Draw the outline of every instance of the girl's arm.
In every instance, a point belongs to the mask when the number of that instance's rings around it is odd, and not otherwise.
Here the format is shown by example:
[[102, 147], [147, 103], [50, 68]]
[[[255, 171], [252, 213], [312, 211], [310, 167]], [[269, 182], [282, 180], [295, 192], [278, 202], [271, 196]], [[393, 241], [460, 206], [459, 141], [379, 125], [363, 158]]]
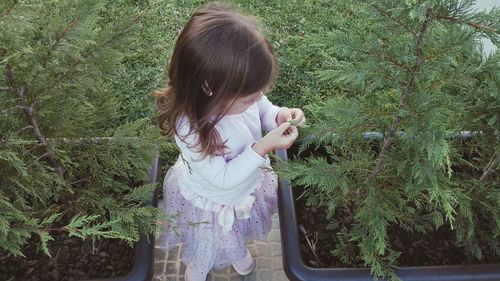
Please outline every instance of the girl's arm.
[[266, 131], [270, 131], [276, 128], [277, 128], [277, 126], [276, 117], [281, 108], [272, 104], [267, 98], [266, 96], [263, 96], [258, 102], [260, 121], [261, 119], [262, 128]]
[[[259, 176], [258, 171], [259, 167], [265, 163], [266, 159], [253, 150], [250, 144], [245, 150], [234, 158], [227, 162], [223, 156], [208, 156], [202, 159], [201, 154], [196, 149], [187, 144], [197, 144], [197, 134], [191, 134], [182, 140], [176, 135], [175, 140], [182, 153], [182, 156], [187, 163], [192, 174], [201, 177], [210, 184], [222, 190], [229, 190], [239, 186]], [[186, 125], [179, 131], [183, 136], [188, 130]]]

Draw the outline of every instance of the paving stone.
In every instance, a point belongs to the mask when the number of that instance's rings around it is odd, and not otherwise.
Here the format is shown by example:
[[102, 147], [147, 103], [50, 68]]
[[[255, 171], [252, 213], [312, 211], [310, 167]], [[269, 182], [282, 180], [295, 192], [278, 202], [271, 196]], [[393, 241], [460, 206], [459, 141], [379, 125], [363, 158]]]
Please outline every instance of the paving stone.
[[166, 265], [165, 273], [170, 274], [176, 273], [177, 271], [177, 264], [173, 262], [168, 262]]
[[259, 247], [254, 243], [251, 244], [246, 247], [249, 249], [249, 250], [253, 257], [255, 257], [261, 254], [261, 251], [259, 251]]
[[271, 246], [270, 248], [269, 244], [261, 244], [263, 245], [258, 245], [259, 255], [255, 255], [254, 258], [258, 257], [259, 256], [264, 256], [271, 257]]
[[279, 230], [272, 230], [270, 234], [269, 235], [269, 239], [267, 240], [274, 242], [281, 242], [281, 238]]
[[245, 280], [244, 278], [246, 277], [242, 276], [241, 276], [237, 274], [235, 275], [228, 276], [230, 277], [226, 280], [235, 281], [243, 281]]
[[246, 276], [245, 276], [243, 280], [246, 281], [257, 281], [257, 272], [254, 270], [253, 272]]
[[177, 281], [177, 275], [175, 274], [168, 274], [170, 275], [166, 275], [163, 280], [165, 281], [169, 280], [167, 281], [173, 280]]
[[273, 256], [271, 263], [271, 267], [276, 270], [284, 269], [283, 268], [283, 262], [281, 256], [280, 258], [274, 257]]
[[271, 259], [267, 256], [260, 256], [262, 257], [258, 257], [255, 259], [256, 265], [256, 270], [266, 269], [270, 269], [271, 267], [271, 262], [270, 264]]
[[[251, 241], [246, 245], [254, 258], [256, 267], [253, 272], [246, 276], [239, 276], [231, 266], [222, 269], [212, 270], [207, 277], [207, 281], [289, 281], [283, 270], [280, 233], [278, 215], [273, 216], [273, 223], [272, 230], [269, 235], [267, 241]], [[180, 260], [183, 245], [179, 245], [166, 254], [160, 249], [155, 249], [155, 266], [153, 281], [185, 281], [184, 276], [185, 266]]]
[[284, 271], [275, 271], [273, 275], [272, 281], [287, 281], [289, 280], [286, 275]]
[[155, 260], [154, 267], [154, 276], [163, 276], [164, 274], [165, 269], [164, 267], [165, 263], [164, 261], [156, 262]]
[[274, 243], [270, 245], [271, 249], [271, 256], [275, 257], [283, 255], [282, 254], [281, 244], [276, 244], [278, 243], [274, 244]]
[[178, 259], [179, 248], [181, 247], [178, 246], [176, 247], [174, 247], [170, 252], [169, 250], [167, 260], [170, 261], [177, 261]]
[[259, 271], [257, 275], [257, 280], [260, 281], [271, 281], [272, 279], [272, 272], [269, 270], [261, 270], [263, 271]]
[[166, 257], [167, 253], [159, 248], [155, 248], [154, 251], [154, 260], [157, 261], [162, 261], [166, 260]]

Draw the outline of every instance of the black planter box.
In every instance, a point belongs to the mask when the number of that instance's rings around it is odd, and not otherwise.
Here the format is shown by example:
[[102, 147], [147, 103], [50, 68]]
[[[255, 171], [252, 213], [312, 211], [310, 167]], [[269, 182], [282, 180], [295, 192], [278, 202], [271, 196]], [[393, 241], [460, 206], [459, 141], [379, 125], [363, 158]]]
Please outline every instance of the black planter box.
[[[281, 178], [279, 181], [278, 194], [279, 214], [282, 248], [284, 270], [288, 278], [292, 281], [325, 281], [329, 280], [362, 281], [373, 281], [369, 268], [312, 268], [305, 265], [302, 260], [299, 245], [299, 241], [297, 221], [295, 210], [292, 186], [289, 180]], [[486, 264], [484, 265], [431, 266], [421, 267], [401, 267], [394, 271], [403, 281], [500, 281], [500, 264]], [[287, 161], [287, 154], [285, 150], [281, 149], [276, 151], [277, 156], [283, 161]]]
[[[126, 275], [122, 277], [116, 277], [87, 280], [90, 281], [148, 281], [152, 280], [153, 274], [154, 255], [155, 239], [154, 235], [149, 235], [149, 236], [142, 234], [139, 240], [134, 247], [134, 265], [131, 271]], [[156, 155], [150, 168], [149, 172], [148, 183], [154, 183], [158, 182], [159, 172], [158, 174], [159, 164], [159, 160], [158, 155]], [[152, 199], [145, 203], [157, 207], [158, 202], [157, 201], [159, 189], [157, 188], [154, 193]]]

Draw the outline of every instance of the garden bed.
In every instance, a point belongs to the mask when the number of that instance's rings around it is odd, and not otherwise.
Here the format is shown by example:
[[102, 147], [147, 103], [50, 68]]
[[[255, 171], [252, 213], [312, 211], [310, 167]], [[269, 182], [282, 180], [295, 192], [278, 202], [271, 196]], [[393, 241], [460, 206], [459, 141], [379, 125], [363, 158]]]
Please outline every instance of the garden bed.
[[[400, 266], [431, 266], [500, 263], [500, 259], [488, 246], [486, 241], [482, 241], [481, 248], [484, 260], [478, 260], [466, 254], [462, 248], [454, 244], [456, 232], [444, 226], [430, 233], [408, 232], [396, 226], [392, 226], [388, 231], [389, 240], [393, 248], [401, 254], [398, 260]], [[336, 258], [330, 252], [339, 242], [338, 234], [341, 227], [352, 228], [353, 217], [350, 210], [339, 208], [334, 219], [339, 222], [338, 227], [332, 229], [326, 228], [330, 224], [325, 209], [307, 205], [307, 194], [303, 194], [306, 189], [300, 186], [294, 186], [292, 190], [295, 201], [297, 221], [299, 228], [300, 247], [303, 260], [308, 266], [315, 267], [363, 267], [362, 261], [356, 264], [347, 264]], [[299, 154], [297, 146], [293, 146], [289, 152], [290, 157], [294, 158], [298, 157], [305, 158], [312, 156], [330, 157], [323, 148], [313, 149], [307, 149]], [[479, 217], [477, 223], [479, 231], [491, 231], [490, 226], [494, 225], [489, 217]], [[345, 250], [352, 251], [351, 256], [359, 256], [359, 250], [353, 247]], [[462, 136], [462, 145], [466, 147], [471, 136]], [[454, 167], [454, 171], [471, 172], [465, 167]], [[465, 154], [464, 157], [469, 160], [474, 156]]]
[[[13, 281], [72, 281], [87, 280], [140, 281], [151, 280], [152, 274], [154, 239], [153, 235], [148, 236], [141, 234], [140, 239], [131, 247], [126, 241], [117, 239], [96, 239], [92, 241], [91, 237], [84, 240], [77, 237], [69, 237], [67, 233], [61, 231], [52, 235], [53, 241], [48, 241], [47, 246], [51, 257], [47, 256], [40, 248], [40, 243], [38, 235], [33, 235], [23, 247], [21, 251], [26, 257], [14, 257], [4, 251], [0, 251], [0, 280]], [[158, 156], [155, 156], [148, 172], [148, 183], [158, 183], [160, 162]], [[161, 193], [161, 188], [156, 188], [151, 199], [147, 200], [144, 204], [156, 207]], [[68, 221], [62, 220], [52, 227], [57, 230], [66, 225]], [[137, 186], [144, 183], [140, 181], [130, 185]]]
[[[339, 227], [331, 227], [332, 220], [328, 220], [325, 210], [315, 205], [306, 204], [307, 195], [303, 194], [306, 189], [283, 177], [279, 180], [279, 208], [284, 270], [291, 281], [304, 281], [308, 280], [323, 281], [337, 280], [364, 281], [374, 280], [369, 269], [359, 260], [355, 263], [343, 261], [331, 254], [342, 238], [339, 234]], [[441, 227], [427, 235], [416, 232], [409, 233], [392, 225], [388, 230], [389, 241], [394, 250], [401, 252], [394, 271], [401, 280], [410, 281], [429, 281], [433, 280], [448, 281], [464, 280], [471, 281], [495, 281], [500, 280], [500, 260], [485, 242], [480, 245], [483, 256], [482, 260], [475, 259], [465, 254], [465, 250], [455, 245], [455, 231]], [[351, 227], [353, 222], [352, 213], [339, 208], [334, 219], [340, 226]], [[343, 257], [352, 257], [359, 256], [359, 248], [353, 244], [349, 247], [341, 248]], [[287, 159], [296, 157], [296, 147], [292, 147], [288, 154], [283, 150], [276, 151], [278, 157], [283, 161]], [[488, 231], [489, 218], [479, 218], [476, 232]], [[320, 148], [313, 153], [325, 153]]]
[[[500, 263], [500, 258], [488, 247], [486, 242], [480, 244], [484, 260], [477, 260], [465, 254], [463, 249], [454, 244], [455, 231], [442, 227], [431, 233], [423, 234], [418, 232], [410, 233], [398, 228], [394, 227], [389, 230], [389, 238], [395, 250], [401, 252], [399, 259], [399, 266], [433, 266]], [[293, 188], [296, 209], [297, 221], [299, 228], [300, 247], [302, 259], [307, 266], [318, 268], [325, 267], [337, 268], [342, 267], [363, 267], [362, 260], [357, 264], [345, 264], [329, 252], [334, 249], [338, 241], [338, 228], [330, 229], [326, 231], [328, 223], [326, 212], [321, 208], [307, 206], [304, 196], [298, 199], [304, 190], [298, 186]], [[350, 220], [349, 212], [341, 211], [339, 216], [333, 219], [346, 222]], [[489, 225], [488, 218], [483, 218], [479, 223], [479, 228], [484, 229]], [[307, 240], [315, 245], [314, 250], [309, 246]], [[350, 223], [344, 223], [348, 228]], [[356, 251], [352, 254], [359, 255]], [[355, 251], [358, 249], [350, 249]]]
[[94, 242], [94, 251], [91, 239], [82, 240], [76, 237], [68, 238], [67, 233], [61, 233], [53, 236], [54, 240], [48, 243], [49, 250], [53, 258], [47, 256], [38, 248], [39, 242], [37, 238], [32, 238], [24, 247], [22, 251], [26, 257], [20, 257], [10, 258], [3, 253], [0, 253], [0, 280], [8, 280], [43, 281], [62, 280], [66, 281], [75, 280], [86, 280], [96, 278], [105, 278], [123, 276], [130, 272], [134, 263], [134, 248], [130, 247], [123, 241], [112, 239], [99, 240]]
[[[392, 248], [401, 253], [398, 259], [398, 266], [434, 266], [476, 264], [489, 264], [500, 263], [500, 259], [488, 245], [488, 241], [483, 241], [479, 238], [483, 260], [478, 260], [471, 256], [466, 254], [464, 249], [455, 244], [456, 231], [444, 226], [429, 233], [423, 233], [415, 231], [411, 233], [394, 225], [388, 229], [388, 235]], [[302, 258], [307, 266], [319, 268], [324, 267], [363, 267], [362, 260], [355, 264], [346, 264], [330, 253], [339, 242], [340, 227], [352, 228], [353, 215], [350, 210], [339, 208], [334, 219], [339, 222], [336, 228], [327, 228], [328, 225], [333, 225], [329, 221], [325, 210], [316, 206], [307, 206], [307, 198], [306, 189], [300, 186], [293, 186], [292, 189], [295, 202], [297, 222], [299, 229], [300, 249]], [[305, 158], [312, 156], [318, 156], [330, 158], [324, 148], [312, 149], [306, 149], [303, 153], [298, 154], [298, 146], [293, 146], [289, 152], [290, 157], [294, 158], [298, 157]], [[490, 218], [481, 215], [477, 210], [477, 232], [481, 233], [492, 230], [490, 226], [494, 225]], [[470, 168], [453, 166], [454, 173], [474, 173]], [[359, 256], [359, 248], [352, 247], [344, 250], [351, 256]], [[462, 147], [467, 147], [471, 135], [462, 135]], [[463, 157], [470, 161], [473, 157], [478, 157], [477, 153], [469, 154], [466, 148]], [[475, 178], [481, 175], [475, 173]]]

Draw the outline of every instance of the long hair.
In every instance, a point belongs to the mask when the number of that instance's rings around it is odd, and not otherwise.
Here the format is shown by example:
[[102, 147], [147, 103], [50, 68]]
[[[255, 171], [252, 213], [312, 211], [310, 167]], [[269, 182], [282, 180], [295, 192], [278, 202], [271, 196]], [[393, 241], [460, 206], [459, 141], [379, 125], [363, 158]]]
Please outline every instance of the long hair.
[[[154, 91], [153, 95], [156, 99], [156, 105], [159, 111], [158, 122], [163, 135], [169, 136], [175, 134], [182, 139], [193, 133], [198, 133], [198, 143], [190, 145], [196, 146], [203, 157], [216, 154], [225, 147], [215, 127], [238, 97], [244, 97], [270, 88], [277, 77], [277, 63], [271, 45], [259, 30], [257, 20], [251, 17], [242, 15], [229, 7], [218, 4], [209, 4], [202, 7], [193, 14], [177, 39], [171, 59], [167, 86], [163, 89]], [[179, 120], [185, 116], [190, 124], [190, 131], [185, 136], [179, 136], [177, 125]]]

